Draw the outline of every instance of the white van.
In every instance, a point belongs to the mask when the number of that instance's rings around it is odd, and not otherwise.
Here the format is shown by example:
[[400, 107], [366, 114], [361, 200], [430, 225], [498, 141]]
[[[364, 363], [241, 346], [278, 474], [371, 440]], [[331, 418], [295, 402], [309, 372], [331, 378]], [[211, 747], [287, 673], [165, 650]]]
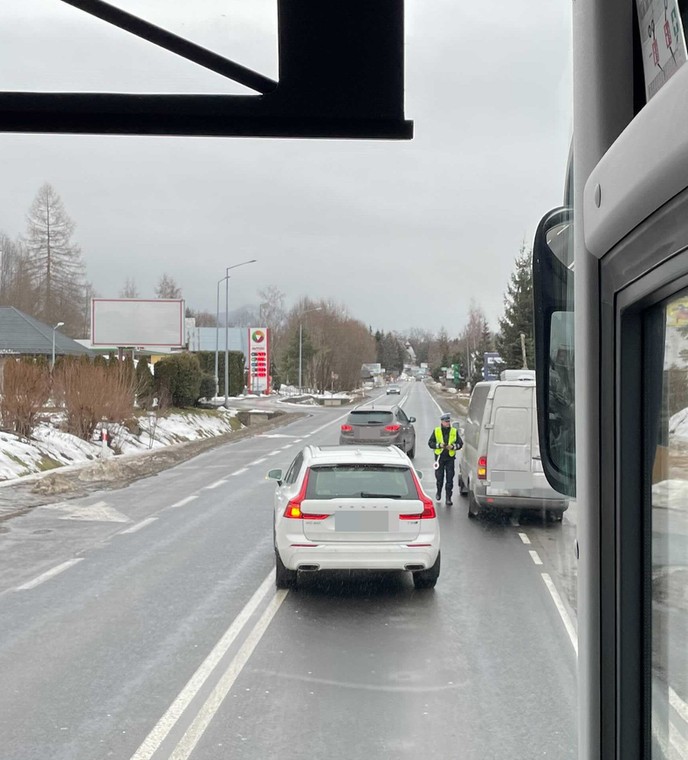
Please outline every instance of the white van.
[[550, 487], [542, 470], [538, 440], [535, 394], [535, 384], [531, 373], [523, 373], [518, 380], [510, 371], [501, 376], [513, 379], [477, 383], [471, 394], [464, 433], [464, 444], [459, 461], [459, 487], [461, 494], [469, 496], [468, 515], [473, 518], [483, 509], [545, 511], [549, 519], [560, 520], [568, 505], [568, 500]]

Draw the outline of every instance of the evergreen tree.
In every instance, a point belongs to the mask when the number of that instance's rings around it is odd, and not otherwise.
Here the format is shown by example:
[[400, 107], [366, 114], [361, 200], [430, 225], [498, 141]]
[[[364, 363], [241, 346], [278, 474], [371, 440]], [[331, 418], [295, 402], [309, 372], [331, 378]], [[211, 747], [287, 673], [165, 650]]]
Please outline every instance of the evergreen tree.
[[499, 320], [500, 333], [496, 341], [496, 347], [504, 363], [504, 368], [515, 369], [524, 368], [520, 334], [525, 334], [526, 362], [529, 368], [534, 368], [533, 305], [532, 274], [532, 252], [526, 248], [524, 243], [515, 262], [515, 270], [512, 275], [505, 298], [504, 316]]

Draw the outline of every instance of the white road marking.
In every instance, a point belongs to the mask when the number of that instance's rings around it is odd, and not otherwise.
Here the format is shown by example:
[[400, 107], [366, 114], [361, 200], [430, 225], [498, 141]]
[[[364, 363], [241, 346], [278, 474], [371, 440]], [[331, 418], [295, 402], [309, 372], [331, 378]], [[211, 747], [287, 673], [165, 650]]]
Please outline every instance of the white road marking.
[[285, 450], [291, 448], [292, 444], [288, 444], [288, 445], [283, 446], [281, 450]]
[[199, 495], [191, 495], [170, 506], [170, 508], [178, 508], [184, 506], [189, 503], [197, 499]]
[[186, 732], [170, 757], [170, 760], [187, 760], [193, 751], [252, 654], [288, 593], [286, 590], [279, 590], [274, 595], [263, 614], [249, 634], [241, 647], [207, 700]]
[[303, 438], [299, 438], [293, 441], [295, 442], [293, 443], [297, 444], [301, 442], [302, 442]]
[[274, 582], [274, 571], [271, 570], [259, 587], [200, 666], [192, 676], [179, 694], [133, 755], [130, 760], [150, 760], [191, 702], [215, 669], [269, 591]]
[[529, 538], [528, 538], [527, 534], [520, 532], [518, 534], [520, 538], [524, 544], [528, 545], [531, 543]]
[[244, 473], [248, 471], [248, 467], [244, 467], [232, 473], [231, 472], [231, 476], [236, 476]]
[[675, 691], [671, 686], [668, 686], [669, 702], [672, 707], [680, 716], [687, 725], [688, 723], [688, 705]]
[[276, 451], [271, 452], [267, 455], [270, 456], [275, 456], [281, 453], [280, 450], [276, 450]]
[[577, 636], [575, 628], [559, 594], [551, 578], [548, 573], [540, 573], [543, 579], [553, 600], [563, 622], [567, 633], [573, 646], [576, 656], [578, 655], [578, 649]]
[[154, 517], [150, 517], [122, 531], [118, 535], [135, 533], [158, 519], [159, 518]]
[[65, 520], [70, 520], [130, 523], [131, 519], [117, 510], [108, 506], [106, 502], [101, 501], [91, 505], [77, 505], [64, 503], [60, 503], [53, 505], [48, 505], [42, 508], [50, 509], [66, 513], [58, 519]]
[[346, 413], [323, 425], [316, 429], [312, 431], [308, 434], [309, 436], [316, 434], [326, 428], [338, 422], [348, 416], [349, 412], [347, 411]]
[[228, 481], [225, 479], [221, 479], [209, 485], [204, 487], [204, 490], [211, 490], [217, 488], [222, 485], [226, 483]]
[[529, 553], [533, 561], [536, 565], [542, 565], [543, 563], [539, 556], [538, 552], [534, 550], [529, 550]]
[[83, 558], [76, 558], [67, 561], [49, 570], [30, 581], [16, 588], [17, 591], [33, 589], [44, 582], [57, 575], [83, 560]]
[[261, 458], [252, 462], [249, 466], [254, 465], [260, 464], [265, 462], [266, 460], [266, 458]]

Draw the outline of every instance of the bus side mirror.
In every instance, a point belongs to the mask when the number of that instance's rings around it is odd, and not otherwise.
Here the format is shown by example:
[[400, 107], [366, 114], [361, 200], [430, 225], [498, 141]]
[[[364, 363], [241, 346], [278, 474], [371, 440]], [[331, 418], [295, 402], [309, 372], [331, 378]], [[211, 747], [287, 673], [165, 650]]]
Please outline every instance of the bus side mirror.
[[533, 280], [536, 383], [536, 398], [540, 454], [544, 474], [552, 487], [563, 494], [575, 498], [575, 427], [574, 320], [573, 305], [574, 283], [573, 210], [562, 206], [545, 215], [538, 226], [533, 247]]

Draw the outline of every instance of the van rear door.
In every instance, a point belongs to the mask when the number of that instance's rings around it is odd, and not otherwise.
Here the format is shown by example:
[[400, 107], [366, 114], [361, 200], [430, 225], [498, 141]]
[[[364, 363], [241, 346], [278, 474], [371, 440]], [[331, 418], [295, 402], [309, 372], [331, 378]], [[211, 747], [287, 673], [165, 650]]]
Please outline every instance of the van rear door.
[[531, 443], [533, 439], [533, 384], [528, 384], [523, 386], [508, 385], [496, 386], [490, 423], [488, 430], [487, 459], [487, 495], [502, 496], [532, 496], [532, 456]]

